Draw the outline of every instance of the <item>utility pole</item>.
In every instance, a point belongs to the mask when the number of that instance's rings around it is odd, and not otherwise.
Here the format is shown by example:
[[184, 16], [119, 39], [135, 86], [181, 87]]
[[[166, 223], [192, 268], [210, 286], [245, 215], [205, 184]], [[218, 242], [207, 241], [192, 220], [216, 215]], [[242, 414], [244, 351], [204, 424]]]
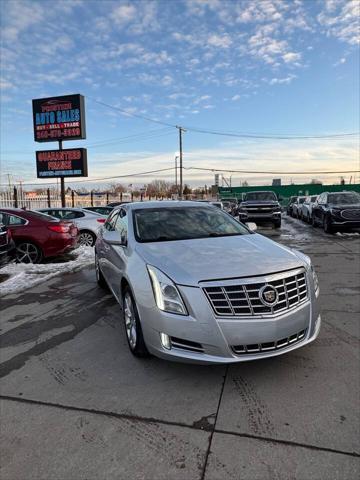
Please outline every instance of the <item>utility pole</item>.
[[176, 192], [178, 192], [178, 185], [177, 172], [178, 174], [177, 169], [177, 159], [180, 157], [176, 155], [175, 158], [175, 184]]
[[8, 177], [9, 191], [11, 191], [11, 182], [10, 175], [8, 172], [7, 177]]
[[[61, 198], [61, 204], [62, 208], [66, 207], [65, 194], [65, 183], [63, 175], [62, 177], [60, 177]], [[59, 149], [61, 152], [62, 148], [62, 140], [59, 140]]]
[[180, 126], [176, 126], [176, 127], [179, 131], [179, 149], [180, 169], [180, 192], [179, 197], [181, 201], [183, 198], [183, 162], [182, 143], [182, 133], [186, 131], [185, 129]]

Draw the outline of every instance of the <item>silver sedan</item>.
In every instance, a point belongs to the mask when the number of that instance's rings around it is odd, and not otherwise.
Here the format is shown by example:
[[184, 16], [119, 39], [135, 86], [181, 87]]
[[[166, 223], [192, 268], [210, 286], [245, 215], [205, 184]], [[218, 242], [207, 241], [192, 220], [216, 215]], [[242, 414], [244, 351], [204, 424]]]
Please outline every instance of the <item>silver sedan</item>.
[[100, 231], [95, 247], [95, 264], [98, 284], [103, 287], [109, 287], [120, 305], [119, 316], [123, 321], [130, 350], [134, 355], [142, 357], [151, 354], [171, 360], [203, 363], [224, 363], [245, 361], [280, 355], [307, 344], [317, 338], [321, 322], [317, 299], [319, 292], [318, 281], [310, 259], [303, 254], [280, 245], [252, 231], [223, 211], [213, 206], [196, 202], [162, 201], [130, 204], [115, 208]]

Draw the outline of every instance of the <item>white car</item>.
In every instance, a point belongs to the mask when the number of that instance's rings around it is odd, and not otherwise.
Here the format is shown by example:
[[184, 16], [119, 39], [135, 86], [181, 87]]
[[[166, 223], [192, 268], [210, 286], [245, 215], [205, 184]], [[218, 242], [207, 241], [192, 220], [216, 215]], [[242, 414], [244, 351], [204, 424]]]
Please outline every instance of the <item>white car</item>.
[[304, 202], [306, 197], [304, 196], [298, 196], [294, 202], [292, 206], [292, 216], [296, 218], [301, 218], [302, 214], [302, 206]]
[[314, 196], [308, 196], [306, 197], [304, 202], [301, 207], [301, 211], [300, 215], [303, 220], [309, 223], [311, 222], [312, 212], [312, 208], [318, 197], [317, 195], [312, 195]]
[[99, 227], [104, 224], [107, 217], [104, 215], [81, 208], [69, 208], [50, 208], [38, 209], [38, 211], [52, 216], [62, 220], [72, 220], [79, 229], [79, 245], [84, 246], [94, 246], [98, 235]]

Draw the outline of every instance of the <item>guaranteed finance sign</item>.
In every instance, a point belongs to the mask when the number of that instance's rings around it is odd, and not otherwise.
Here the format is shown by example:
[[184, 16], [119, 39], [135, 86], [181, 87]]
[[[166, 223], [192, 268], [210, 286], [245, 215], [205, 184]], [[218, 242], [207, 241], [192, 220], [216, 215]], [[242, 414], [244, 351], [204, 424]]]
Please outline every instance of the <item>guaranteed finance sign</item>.
[[38, 142], [46, 142], [64, 140], [77, 140], [86, 138], [85, 123], [85, 118], [84, 97], [79, 94], [70, 95], [32, 100], [33, 110], [34, 140]]
[[87, 150], [84, 148], [74, 148], [72, 149], [56, 150], [40, 151], [36, 151], [37, 178], [69, 177], [88, 176], [87, 165]]

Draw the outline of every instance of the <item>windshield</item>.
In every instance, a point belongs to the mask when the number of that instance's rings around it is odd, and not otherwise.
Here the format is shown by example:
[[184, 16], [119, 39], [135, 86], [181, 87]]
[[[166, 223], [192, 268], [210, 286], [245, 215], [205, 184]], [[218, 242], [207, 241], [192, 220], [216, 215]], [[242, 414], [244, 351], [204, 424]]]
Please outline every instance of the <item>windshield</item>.
[[169, 241], [191, 239], [228, 236], [249, 234], [249, 231], [241, 224], [220, 209], [205, 206], [193, 207], [180, 207], [136, 209], [133, 213], [135, 238], [140, 242], [150, 242]]
[[329, 194], [328, 197], [328, 203], [333, 204], [353, 204], [360, 203], [360, 195], [355, 192], [350, 192], [352, 193], [345, 193]]
[[300, 197], [299, 196], [298, 201], [300, 204], [304, 203], [305, 199], [305, 197]]
[[256, 200], [263, 201], [277, 201], [277, 198], [274, 192], [250, 192], [252, 193], [247, 193], [244, 200], [247, 201], [252, 201]]

